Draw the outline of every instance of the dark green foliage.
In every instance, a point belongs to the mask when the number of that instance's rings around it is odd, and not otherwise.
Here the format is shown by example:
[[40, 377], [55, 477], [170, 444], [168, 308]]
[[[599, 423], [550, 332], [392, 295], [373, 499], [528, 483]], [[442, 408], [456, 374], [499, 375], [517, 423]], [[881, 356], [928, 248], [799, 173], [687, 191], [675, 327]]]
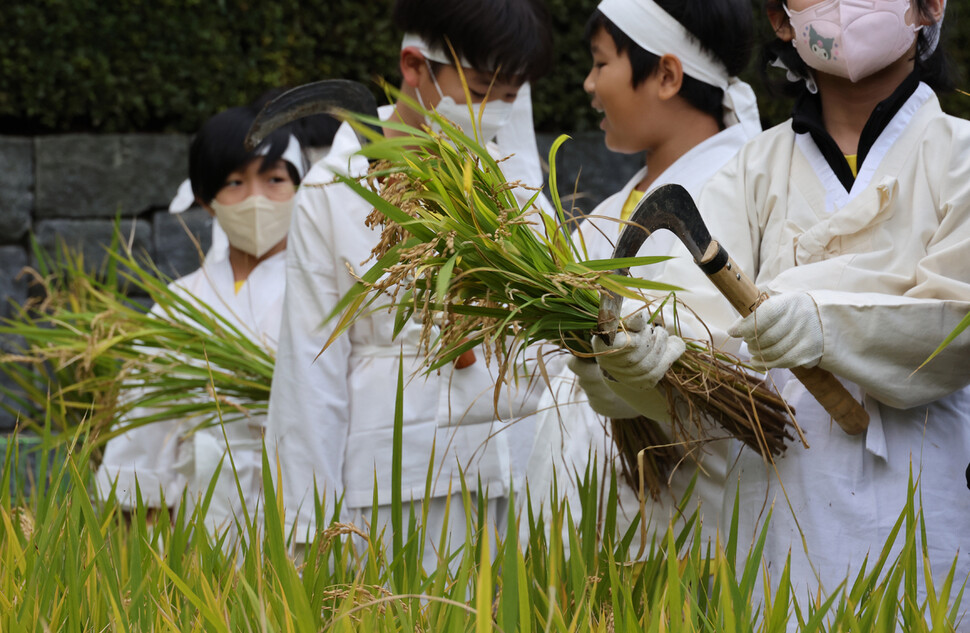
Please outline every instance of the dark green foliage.
[[[297, 84], [328, 77], [344, 77], [369, 83], [380, 94], [373, 77], [380, 74], [393, 83], [399, 82], [398, 55], [400, 36], [389, 20], [391, 0], [330, 0], [311, 2], [291, 0], [257, 3], [244, 0], [124, 0], [4, 0], [0, 14], [0, 134], [45, 132], [92, 131], [108, 132], [165, 131], [193, 132], [211, 113], [252, 100], [268, 88]], [[557, 61], [554, 71], [535, 85], [535, 114], [538, 129], [550, 132], [595, 130], [598, 119], [581, 87], [591, 61], [583, 34], [584, 23], [599, 0], [547, 0], [555, 24]], [[947, 46], [958, 70], [965, 70], [970, 59], [970, 29], [961, 6], [951, 1], [947, 17]], [[790, 101], [769, 96], [752, 68], [745, 76], [754, 83], [766, 124], [774, 124], [787, 117]], [[946, 111], [970, 118], [970, 97], [956, 94], [943, 99]], [[767, 20], [759, 15], [760, 36], [768, 38]], [[965, 73], [957, 85], [967, 88]], [[751, 0], [760, 13], [761, 0]]]

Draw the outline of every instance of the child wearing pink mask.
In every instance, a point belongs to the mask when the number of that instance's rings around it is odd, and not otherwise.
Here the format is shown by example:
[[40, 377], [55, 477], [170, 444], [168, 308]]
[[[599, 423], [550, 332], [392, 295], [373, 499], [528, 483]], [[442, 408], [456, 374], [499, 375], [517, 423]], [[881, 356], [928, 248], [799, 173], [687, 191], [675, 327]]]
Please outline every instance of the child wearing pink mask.
[[[698, 206], [713, 220], [711, 231], [769, 297], [753, 314], [736, 322], [728, 332], [744, 340], [755, 364], [768, 368], [796, 413], [810, 448], [794, 443], [774, 465], [765, 464], [754, 451], [738, 446], [726, 490], [737, 490], [742, 538], [756, 539], [772, 511], [763, 557], [771, 581], [776, 585], [789, 556], [796, 597], [834, 595], [846, 577], [851, 584], [869, 556], [869, 570], [905, 506], [910, 472], [920, 485], [917, 500], [925, 519], [926, 549], [935, 581], [942, 582], [955, 559], [957, 585], [970, 573], [966, 535], [970, 526], [970, 494], [963, 480], [970, 452], [970, 333], [964, 333], [928, 365], [919, 368], [970, 308], [970, 123], [943, 114], [934, 91], [946, 85], [939, 38], [944, 9], [942, 0], [768, 0], [767, 13], [778, 39], [768, 46], [768, 59], [802, 90], [790, 119], [754, 139], [704, 188]], [[823, 368], [835, 374], [864, 405], [871, 419], [867, 432], [846, 434], [785, 369], [799, 366]], [[924, 601], [926, 592], [921, 579], [917, 594], [906, 599]]]

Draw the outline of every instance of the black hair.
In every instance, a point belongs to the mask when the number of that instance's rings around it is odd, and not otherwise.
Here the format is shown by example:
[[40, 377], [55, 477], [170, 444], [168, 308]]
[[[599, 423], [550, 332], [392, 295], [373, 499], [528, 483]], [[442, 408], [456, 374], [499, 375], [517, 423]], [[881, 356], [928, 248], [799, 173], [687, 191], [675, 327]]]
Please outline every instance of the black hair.
[[[654, 0], [657, 5], [682, 25], [696, 40], [702, 49], [711, 54], [724, 65], [729, 76], [736, 76], [747, 67], [753, 45], [754, 21], [748, 0]], [[619, 53], [626, 53], [631, 63], [634, 89], [656, 71], [660, 57], [643, 49], [600, 11], [596, 9], [586, 24], [585, 35], [588, 42], [601, 27], [611, 36]], [[679, 95], [693, 107], [715, 118], [720, 125], [723, 118], [723, 90], [692, 77], [685, 73]]]
[[451, 56], [450, 44], [460, 58], [466, 58], [475, 70], [497, 70], [499, 79], [505, 81], [525, 80], [534, 81], [547, 73], [552, 65], [552, 29], [550, 16], [542, 0], [395, 0], [392, 14], [395, 25], [404, 32], [417, 34], [430, 45], [439, 47]]
[[[777, 60], [783, 63], [791, 72], [800, 77], [809, 77], [809, 67], [801, 58], [791, 43], [776, 37], [763, 45], [760, 57], [760, 71], [763, 79], [772, 92], [796, 97], [804, 91], [804, 82], [790, 82], [783, 78], [779, 80], [769, 78], [767, 69]], [[935, 51], [925, 60], [921, 59], [930, 45], [924, 28], [918, 32], [915, 64], [921, 81], [926, 83], [937, 92], [947, 91], [953, 88], [954, 82], [950, 63], [944, 51], [943, 40], [944, 33], [940, 32], [940, 39]], [[782, 11], [787, 4], [787, 0], [765, 0], [765, 10], [773, 10]], [[927, 10], [926, 0], [913, 0], [913, 5], [920, 14], [926, 15]]]
[[[244, 139], [258, 111], [254, 106], [248, 105], [228, 109], [208, 119], [194, 137], [189, 149], [189, 175], [194, 196], [205, 204], [209, 204], [224, 185], [229, 174], [243, 167], [253, 160], [262, 159], [261, 172], [271, 168], [281, 157], [288, 145], [292, 130], [285, 126], [271, 133], [255, 151], [247, 151], [244, 145]], [[295, 167], [287, 162], [287, 170], [295, 185], [299, 185], [300, 177]], [[258, 154], [268, 146], [265, 155]]]
[[[299, 118], [290, 124], [291, 131], [296, 137], [304, 150], [330, 146], [341, 123], [339, 119], [326, 114], [317, 114]], [[263, 92], [252, 104], [257, 111], [261, 110], [268, 103], [280, 95], [289, 90], [289, 87], [274, 87]]]

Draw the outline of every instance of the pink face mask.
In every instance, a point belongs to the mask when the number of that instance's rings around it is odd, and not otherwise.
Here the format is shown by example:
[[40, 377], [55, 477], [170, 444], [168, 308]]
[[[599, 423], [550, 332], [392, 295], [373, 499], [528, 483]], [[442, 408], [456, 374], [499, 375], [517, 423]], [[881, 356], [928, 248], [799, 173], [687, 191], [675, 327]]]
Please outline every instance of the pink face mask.
[[785, 8], [795, 32], [794, 46], [807, 65], [822, 72], [847, 78], [854, 82], [873, 74], [895, 62], [910, 49], [921, 26], [907, 24], [906, 15], [911, 7], [911, 0], [826, 0], [803, 11], [791, 11]]

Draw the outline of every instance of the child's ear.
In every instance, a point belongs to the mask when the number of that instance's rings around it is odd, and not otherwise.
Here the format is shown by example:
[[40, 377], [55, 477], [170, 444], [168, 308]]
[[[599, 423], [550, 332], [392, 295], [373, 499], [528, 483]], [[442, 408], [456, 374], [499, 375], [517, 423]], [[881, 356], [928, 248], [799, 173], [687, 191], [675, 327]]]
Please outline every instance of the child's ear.
[[658, 80], [658, 97], [663, 100], [671, 99], [679, 93], [683, 83], [684, 74], [682, 65], [678, 57], [669, 53], [660, 57], [655, 73]]
[[416, 47], [405, 47], [400, 54], [400, 68], [404, 82], [408, 85], [416, 88], [422, 80], [423, 76], [429, 71], [424, 57]]
[[[937, 23], [943, 19], [945, 7], [945, 0], [926, 0], [924, 8], [920, 13], [918, 24], [925, 26]], [[914, 10], [917, 8], [914, 6]]]
[[794, 30], [786, 13], [781, 2], [773, 1], [766, 2], [766, 14], [777, 37], [782, 41], [789, 42], [793, 40], [795, 36]]

